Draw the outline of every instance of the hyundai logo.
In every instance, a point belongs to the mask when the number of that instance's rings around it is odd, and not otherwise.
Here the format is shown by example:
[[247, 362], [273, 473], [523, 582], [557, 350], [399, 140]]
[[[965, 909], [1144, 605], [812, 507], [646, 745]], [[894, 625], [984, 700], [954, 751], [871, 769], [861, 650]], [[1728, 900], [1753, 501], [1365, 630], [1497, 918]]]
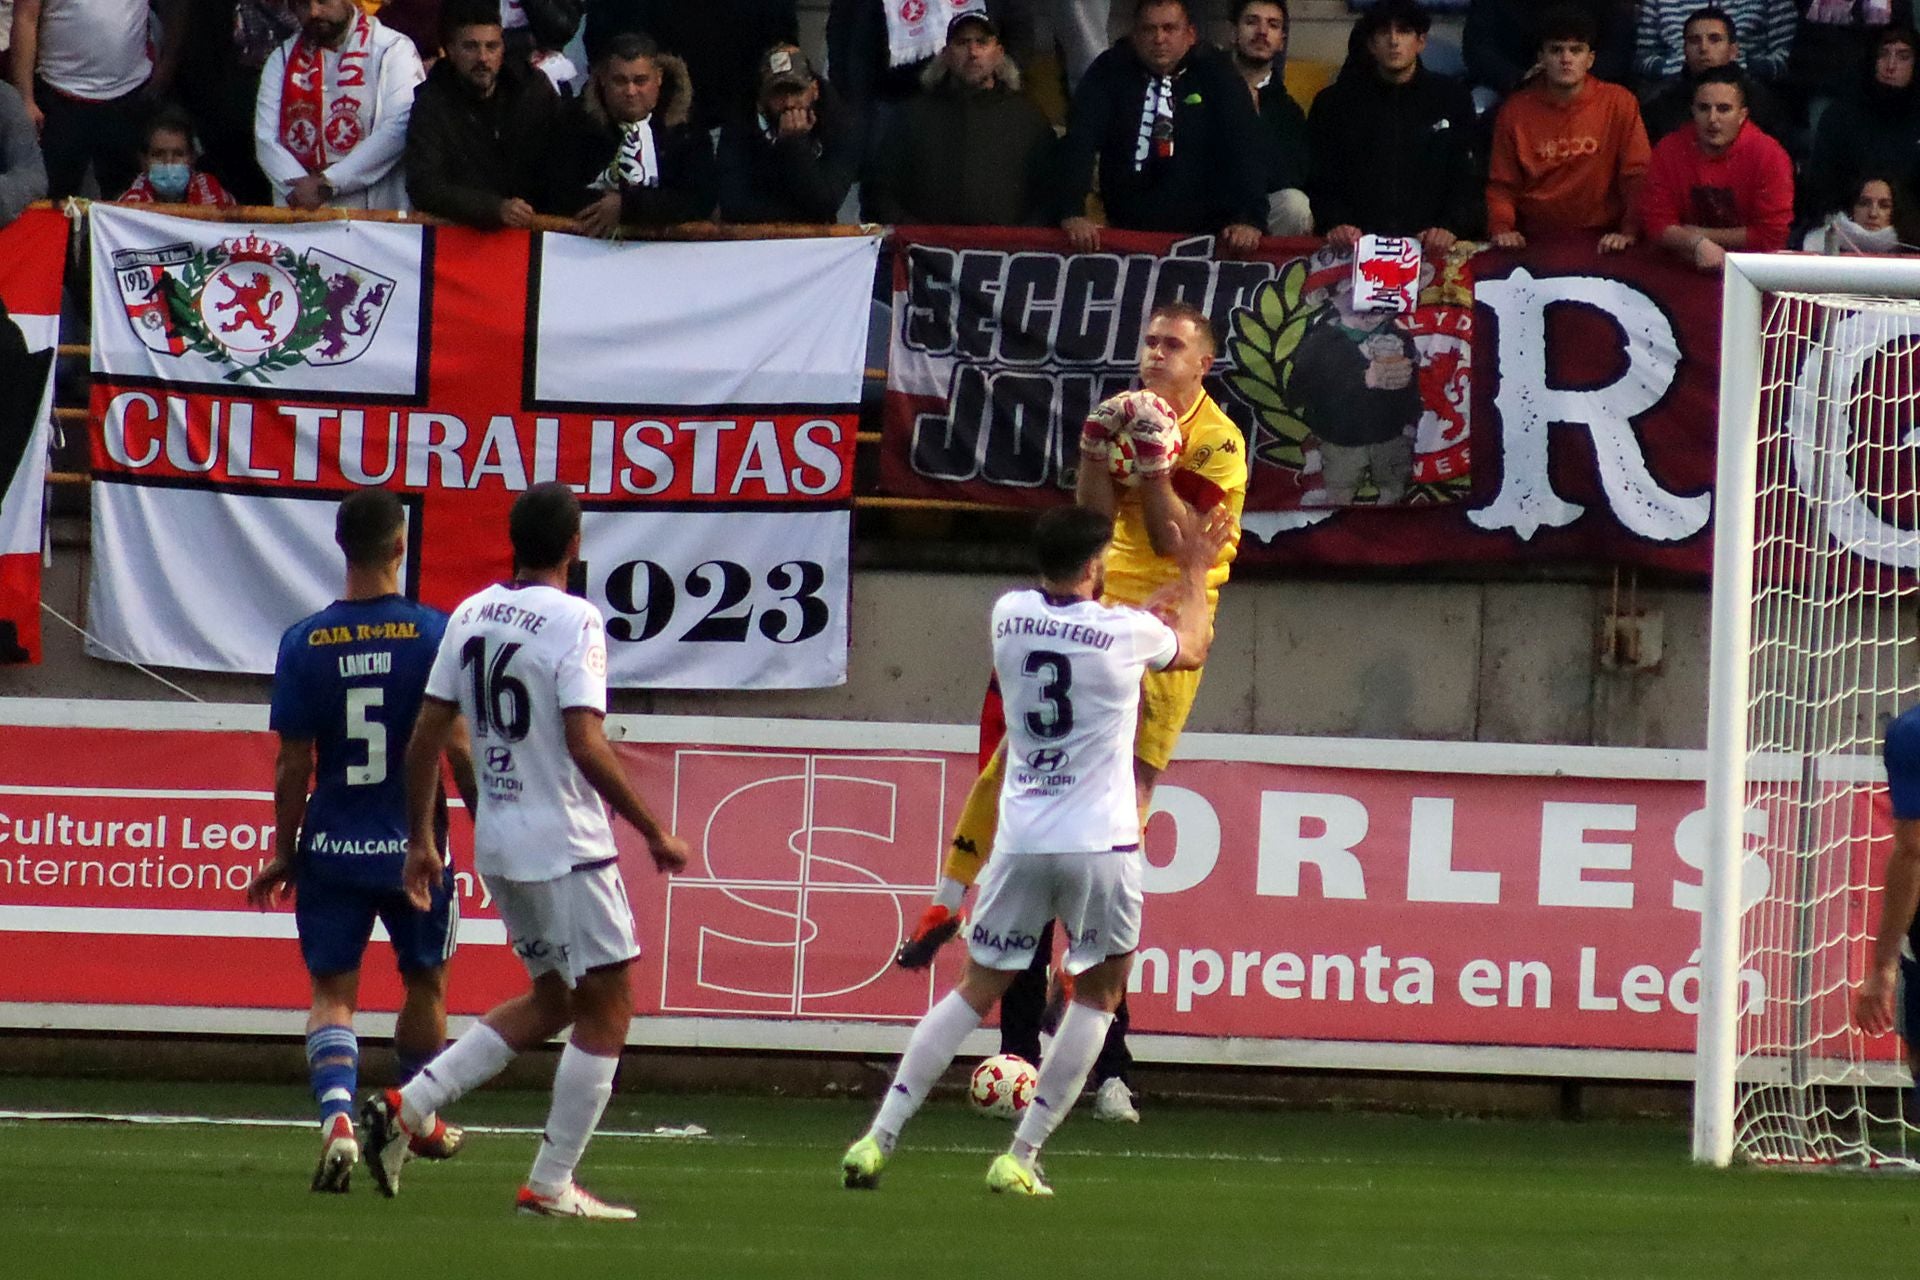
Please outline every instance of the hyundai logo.
[[1042, 748], [1028, 754], [1026, 762], [1030, 768], [1043, 773], [1051, 773], [1060, 769], [1066, 761], [1066, 754], [1060, 749]]

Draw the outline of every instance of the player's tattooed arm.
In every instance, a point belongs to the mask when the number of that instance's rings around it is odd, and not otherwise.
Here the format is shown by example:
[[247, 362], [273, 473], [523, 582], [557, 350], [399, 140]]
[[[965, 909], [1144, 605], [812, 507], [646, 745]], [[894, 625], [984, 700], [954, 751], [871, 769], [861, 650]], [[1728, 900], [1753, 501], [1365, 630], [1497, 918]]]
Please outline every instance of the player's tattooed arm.
[[440, 761], [457, 731], [464, 737], [458, 706], [429, 695], [424, 699], [407, 746], [405, 759], [406, 797], [409, 828], [408, 848], [403, 871], [403, 888], [409, 900], [420, 910], [430, 909], [432, 888], [444, 875], [444, 864], [435, 834], [435, 813], [440, 781]]
[[276, 825], [273, 855], [258, 870], [247, 887], [246, 896], [249, 903], [261, 909], [272, 907], [291, 886], [297, 863], [299, 833], [306, 812], [314, 759], [313, 740], [282, 737], [276, 758], [274, 788]]
[[576, 707], [563, 711], [567, 749], [573, 761], [601, 797], [644, 836], [657, 869], [669, 873], [684, 869], [690, 856], [687, 844], [660, 824], [626, 776], [605, 735], [602, 714], [592, 709]]

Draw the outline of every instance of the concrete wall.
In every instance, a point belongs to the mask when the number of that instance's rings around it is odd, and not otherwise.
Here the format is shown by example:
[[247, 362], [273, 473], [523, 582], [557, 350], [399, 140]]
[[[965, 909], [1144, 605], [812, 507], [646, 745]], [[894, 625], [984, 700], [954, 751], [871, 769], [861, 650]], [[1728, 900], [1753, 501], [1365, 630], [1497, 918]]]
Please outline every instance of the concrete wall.
[[[1216, 645], [1190, 727], [1203, 731], [1696, 748], [1704, 746], [1707, 598], [1703, 590], [1642, 591], [1638, 604], [1658, 616], [1664, 655], [1653, 671], [1611, 671], [1600, 661], [1598, 641], [1612, 599], [1609, 587], [1556, 583], [1444, 583], [1312, 581], [1235, 581], [1223, 593]], [[849, 683], [838, 688], [791, 692], [670, 692], [617, 694], [617, 711], [968, 724], [975, 720], [988, 665], [985, 620], [992, 598], [1018, 580], [1015, 576], [862, 570], [855, 572]], [[167, 699], [181, 696], [136, 669], [85, 656], [77, 635], [48, 618], [44, 666], [0, 668], [0, 696]], [[162, 673], [200, 697], [215, 701], [265, 702], [265, 678]], [[64, 549], [47, 575], [43, 598], [76, 621], [81, 617], [83, 554]]]

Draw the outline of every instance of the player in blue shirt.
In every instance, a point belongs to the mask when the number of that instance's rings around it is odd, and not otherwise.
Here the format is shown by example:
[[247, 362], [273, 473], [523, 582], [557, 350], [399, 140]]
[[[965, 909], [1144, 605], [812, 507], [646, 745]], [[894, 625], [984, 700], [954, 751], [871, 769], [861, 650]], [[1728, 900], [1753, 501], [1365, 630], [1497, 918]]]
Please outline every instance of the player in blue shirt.
[[[352, 1126], [359, 1054], [353, 1023], [361, 960], [377, 917], [386, 927], [407, 994], [396, 1024], [394, 1047], [402, 1083], [438, 1052], [445, 1041], [445, 966], [455, 947], [457, 908], [450, 865], [425, 912], [412, 907], [401, 887], [409, 827], [402, 759], [447, 620], [446, 615], [401, 596], [398, 579], [406, 548], [404, 511], [396, 496], [384, 490], [366, 488], [340, 503], [335, 537], [346, 558], [346, 596], [290, 628], [282, 637], [274, 676], [270, 724], [281, 740], [275, 770], [276, 851], [247, 888], [248, 899], [263, 909], [293, 890], [298, 937], [313, 989], [306, 1048], [324, 1144], [312, 1190], [344, 1193], [361, 1152]], [[443, 1160], [459, 1149], [460, 1130], [444, 1126], [415, 1140], [414, 1153]], [[461, 737], [446, 752], [462, 795], [473, 804], [473, 773], [468, 743]], [[445, 799], [441, 795], [438, 831], [445, 849]]]
[[[1867, 1034], [1881, 1035], [1895, 1027], [1894, 1011], [1896, 990], [1902, 994], [1901, 1028], [1911, 1070], [1920, 1081], [1920, 1053], [1916, 1053], [1916, 1041], [1920, 1041], [1920, 965], [1912, 956], [1920, 951], [1915, 919], [1920, 903], [1920, 706], [1898, 715], [1888, 726], [1883, 751], [1893, 815], [1893, 847], [1882, 888], [1881, 914], [1867, 972], [1853, 999], [1854, 1019]], [[1905, 956], [1901, 943], [1912, 940]]]

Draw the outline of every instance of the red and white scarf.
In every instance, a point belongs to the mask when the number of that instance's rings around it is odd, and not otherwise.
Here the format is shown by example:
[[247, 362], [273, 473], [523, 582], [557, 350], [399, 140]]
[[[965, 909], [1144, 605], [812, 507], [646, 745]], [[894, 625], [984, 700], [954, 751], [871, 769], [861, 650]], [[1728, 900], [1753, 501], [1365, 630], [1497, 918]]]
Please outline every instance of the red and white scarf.
[[[216, 207], [234, 207], [237, 201], [213, 176], [196, 170], [190, 179], [183, 204]], [[158, 194], [147, 175], [142, 173], [119, 199], [118, 203], [165, 203]]]
[[371, 121], [373, 64], [370, 56], [373, 32], [370, 18], [358, 11], [338, 55], [339, 69], [329, 92], [324, 63], [327, 50], [301, 36], [286, 61], [280, 108], [279, 136], [283, 145], [311, 172], [317, 172], [352, 151], [366, 133]]

